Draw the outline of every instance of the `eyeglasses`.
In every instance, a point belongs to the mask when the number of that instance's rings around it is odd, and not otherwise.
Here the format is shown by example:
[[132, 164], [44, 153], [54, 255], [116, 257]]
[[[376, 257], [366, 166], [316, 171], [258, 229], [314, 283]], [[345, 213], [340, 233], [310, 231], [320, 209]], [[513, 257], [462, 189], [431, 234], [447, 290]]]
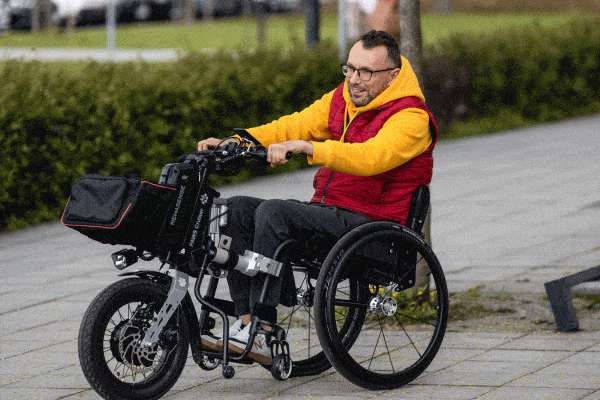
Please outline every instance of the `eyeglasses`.
[[365, 82], [371, 80], [373, 73], [395, 70], [397, 67], [372, 71], [368, 69], [356, 69], [346, 64], [341, 64], [343, 75], [349, 78], [353, 75], [355, 71], [358, 71], [358, 75], [359, 79]]

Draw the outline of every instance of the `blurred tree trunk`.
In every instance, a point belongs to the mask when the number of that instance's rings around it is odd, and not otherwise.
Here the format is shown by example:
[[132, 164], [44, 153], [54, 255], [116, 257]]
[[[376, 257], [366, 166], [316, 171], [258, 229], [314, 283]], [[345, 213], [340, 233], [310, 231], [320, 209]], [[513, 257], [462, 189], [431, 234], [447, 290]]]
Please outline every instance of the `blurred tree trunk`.
[[423, 46], [421, 29], [420, 6], [420, 0], [399, 0], [401, 40], [400, 46], [402, 55], [408, 59], [422, 87], [422, 81], [423, 77], [422, 68]]
[[242, 14], [248, 16], [252, 14], [252, 10], [253, 6], [252, 4], [252, 0], [242, 0]]
[[33, 5], [31, 21], [32, 23], [32, 31], [37, 33], [40, 29], [41, 4], [42, 0], [35, 0]]
[[306, 44], [308, 48], [314, 48], [318, 43], [320, 39], [320, 5], [319, 0], [306, 0], [306, 24], [305, 28]]
[[347, 13], [349, 8], [347, 0], [338, 0], [337, 4], [338, 12], [338, 53], [339, 61], [346, 61], [347, 54], [348, 50], [348, 24]]
[[434, 3], [434, 12], [436, 13], [443, 14], [447, 14], [451, 12], [450, 0], [435, 0]]
[[[206, 23], [207, 22], [212, 22], [213, 20], [214, 11], [215, 7], [215, 2], [219, 0], [206, 0], [206, 6], [202, 16]], [[192, 0], [187, 0], [190, 1]]]
[[53, 11], [53, 3], [49, 0], [35, 0], [33, 5], [32, 14], [32, 31], [37, 32], [44, 29], [52, 28], [54, 25], [52, 17]]
[[[401, 42], [400, 46], [402, 55], [409, 61], [417, 77], [421, 87], [424, 88], [423, 79], [423, 48], [420, 13], [420, 0], [399, 0]], [[417, 273], [415, 291], [421, 288], [426, 288], [424, 292], [428, 292], [429, 282], [429, 270], [425, 262], [420, 262], [417, 266]], [[423, 230], [426, 242], [431, 246], [431, 206], [430, 206]]]
[[257, 22], [257, 37], [258, 47], [262, 47], [265, 46], [266, 40], [266, 20], [267, 18], [266, 13], [266, 9], [267, 5], [266, 0], [256, 0], [254, 3], [255, 11]]
[[76, 21], [77, 16], [75, 15], [77, 14], [73, 13], [69, 15], [66, 21], [65, 32], [67, 33], [71, 33], [75, 31]]
[[195, 21], [195, 0], [172, 0], [172, 4], [171, 21], [178, 23], [192, 25]]
[[[182, 22], [188, 25], [193, 25], [195, 22], [195, 10], [194, 3], [196, 3], [192, 0], [182, 0], [183, 15], [183, 19]], [[209, 3], [211, 3], [209, 7], [208, 7], [212, 13], [212, 2]]]

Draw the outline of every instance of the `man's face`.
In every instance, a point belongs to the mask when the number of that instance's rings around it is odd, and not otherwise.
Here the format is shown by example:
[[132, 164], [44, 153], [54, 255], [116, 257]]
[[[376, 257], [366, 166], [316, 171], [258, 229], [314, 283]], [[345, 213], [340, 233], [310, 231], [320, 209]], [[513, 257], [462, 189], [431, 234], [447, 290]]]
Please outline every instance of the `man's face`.
[[[362, 81], [359, 77], [358, 71], [354, 71], [353, 75], [346, 78], [351, 101], [359, 108], [368, 104], [386, 89], [389, 87], [399, 72], [398, 68], [389, 71], [386, 71], [373, 73], [371, 79], [367, 81]], [[365, 49], [360, 41], [351, 48], [348, 58], [347, 65], [354, 69], [367, 69], [373, 71], [377, 71], [394, 67], [388, 57], [386, 46], [379, 46], [369, 49]]]

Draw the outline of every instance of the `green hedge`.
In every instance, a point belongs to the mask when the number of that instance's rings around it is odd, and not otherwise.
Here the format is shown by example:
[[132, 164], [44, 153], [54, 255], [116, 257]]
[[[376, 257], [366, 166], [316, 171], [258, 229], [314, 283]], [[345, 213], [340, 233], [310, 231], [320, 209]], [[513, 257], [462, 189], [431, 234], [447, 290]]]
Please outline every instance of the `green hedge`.
[[[118, 176], [134, 171], [146, 179], [157, 180], [163, 165], [194, 149], [199, 140], [210, 136], [223, 137], [230, 135], [233, 128], [255, 126], [301, 109], [341, 82], [336, 44], [325, 43], [313, 51], [297, 50], [290, 54], [271, 52], [206, 55], [194, 54], [176, 63], [161, 65], [142, 63], [111, 64], [91, 62], [81, 69], [73, 68], [61, 71], [39, 62], [8, 61], [0, 69], [0, 230], [11, 229], [57, 218], [66, 202], [71, 186], [78, 177], [89, 172]], [[533, 27], [529, 29], [477, 36], [455, 36], [428, 49], [425, 68], [430, 84], [426, 85], [427, 104], [433, 109], [455, 109], [460, 102], [465, 102], [468, 118], [494, 118], [508, 113], [526, 121], [539, 122], [600, 111], [600, 18], [582, 20], [551, 29]], [[258, 171], [246, 171], [240, 180], [255, 174], [274, 173], [269, 167]], [[306, 165], [302, 158], [294, 158], [288, 170]], [[460, 96], [434, 96], [453, 87]], [[468, 72], [459, 85], [454, 78], [458, 69]], [[433, 60], [444, 60], [445, 69], [433, 68]]]
[[[233, 127], [253, 127], [303, 108], [341, 82], [339, 64], [329, 62], [337, 57], [335, 46], [328, 44], [310, 52], [297, 51], [286, 57], [276, 52], [212, 56], [192, 55], [172, 65], [137, 63], [117, 64], [91, 63], [74, 75], [70, 72], [49, 72], [44, 63], [10, 61], [4, 66], [0, 75], [0, 197], [1, 229], [14, 229], [28, 222], [35, 223], [57, 217], [66, 202], [71, 186], [78, 177], [89, 172], [118, 176], [133, 171], [146, 179], [157, 180], [164, 164], [175, 161], [179, 155], [196, 150], [197, 141], [210, 136], [223, 137], [231, 135]], [[298, 168], [305, 160], [294, 159], [286, 169]], [[253, 173], [271, 173], [269, 168]]]
[[440, 43], [429, 51], [430, 58], [444, 56], [451, 58], [453, 65], [463, 67], [468, 73], [470, 80], [465, 90], [467, 111], [477, 117], [511, 114], [533, 123], [550, 121], [600, 111], [600, 18], [579, 17], [568, 24], [552, 28], [543, 28], [539, 26], [501, 31], [488, 35], [454, 36]]

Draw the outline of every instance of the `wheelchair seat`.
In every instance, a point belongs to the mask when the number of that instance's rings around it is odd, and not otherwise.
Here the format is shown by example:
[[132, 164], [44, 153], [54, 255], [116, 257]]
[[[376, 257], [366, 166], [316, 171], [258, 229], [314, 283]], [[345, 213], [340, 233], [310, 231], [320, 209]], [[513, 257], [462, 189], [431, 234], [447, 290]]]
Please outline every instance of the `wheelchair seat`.
[[[316, 279], [318, 275], [321, 265], [331, 248], [347, 233], [352, 230], [352, 228], [337, 238], [326, 238], [315, 236], [309, 238], [296, 249], [300, 252], [292, 256], [297, 260], [302, 260], [301, 267], [296, 265], [294, 270], [302, 270], [306, 269], [310, 277]], [[420, 185], [414, 190], [411, 200], [406, 226], [423, 238], [423, 228], [430, 206], [430, 192], [428, 186]]]
[[[430, 206], [430, 192], [428, 186], [420, 185], [415, 190], [412, 195], [406, 226], [421, 236], [424, 236], [422, 231]], [[317, 254], [326, 255], [329, 249], [331, 249], [338, 240], [352, 229], [342, 234], [339, 238], [324, 238], [317, 236], [313, 236], [307, 240], [307, 244], [302, 245], [313, 255], [317, 249]]]

